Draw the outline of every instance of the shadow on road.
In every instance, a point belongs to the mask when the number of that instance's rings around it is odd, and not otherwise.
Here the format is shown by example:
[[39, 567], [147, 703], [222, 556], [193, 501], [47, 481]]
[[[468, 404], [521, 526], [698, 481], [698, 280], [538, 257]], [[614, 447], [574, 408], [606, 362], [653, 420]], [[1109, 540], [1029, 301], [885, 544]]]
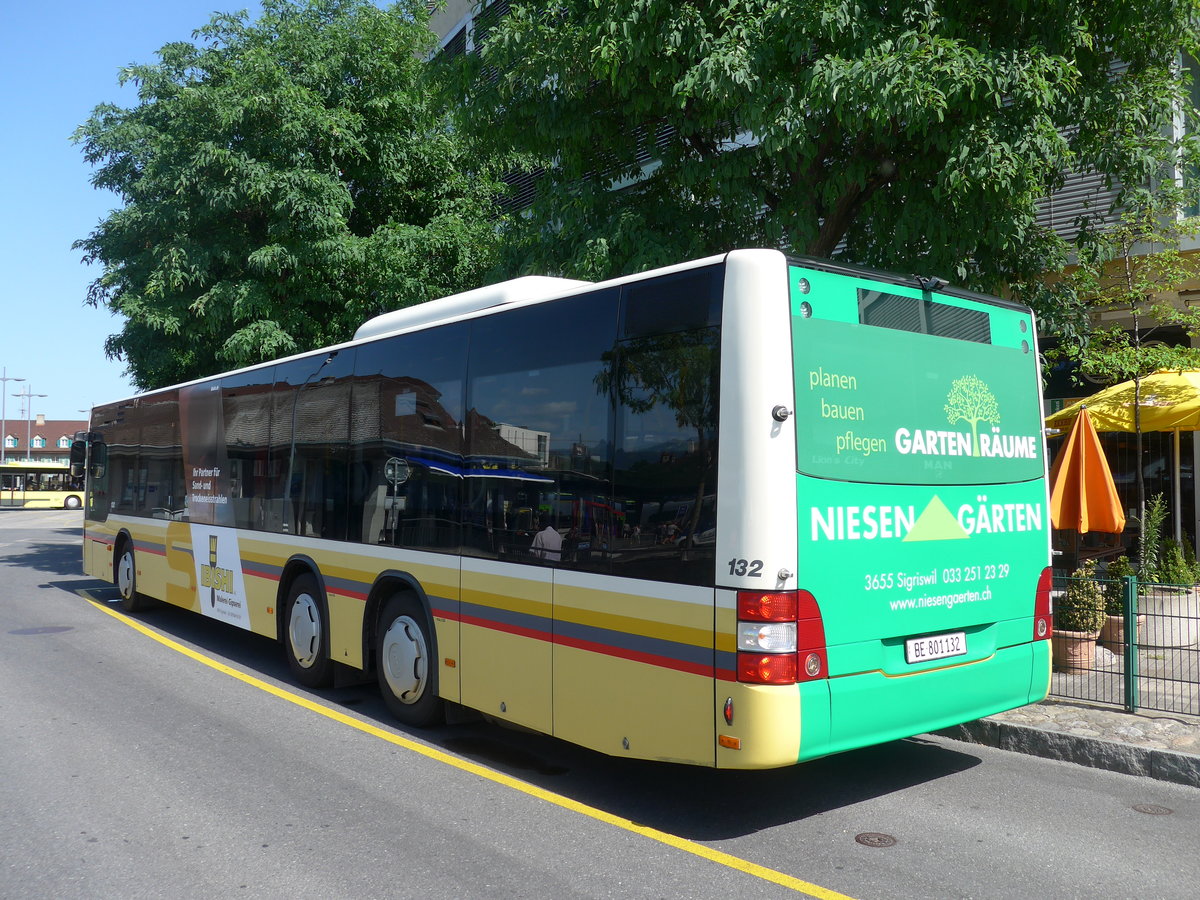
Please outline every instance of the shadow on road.
[[[479, 720], [421, 730], [401, 727], [389, 714], [372, 683], [312, 692], [291, 682], [281, 647], [274, 641], [174, 607], [163, 606], [130, 617], [175, 639], [294, 692], [343, 709], [373, 724], [626, 819], [692, 840], [709, 841], [733, 838], [813, 816], [965, 771], [979, 764], [979, 757], [918, 738], [897, 741], [784, 769], [753, 772], [720, 771], [680, 765], [618, 759], [584, 749], [545, 735], [518, 731]], [[110, 587], [99, 593], [115, 599], [115, 590]], [[62, 582], [64, 589], [75, 590], [79, 583]]]
[[0, 560], [0, 566], [14, 566], [61, 576], [66, 573], [82, 571], [81, 547], [78, 542], [35, 542], [24, 545], [20, 551], [7, 553]]

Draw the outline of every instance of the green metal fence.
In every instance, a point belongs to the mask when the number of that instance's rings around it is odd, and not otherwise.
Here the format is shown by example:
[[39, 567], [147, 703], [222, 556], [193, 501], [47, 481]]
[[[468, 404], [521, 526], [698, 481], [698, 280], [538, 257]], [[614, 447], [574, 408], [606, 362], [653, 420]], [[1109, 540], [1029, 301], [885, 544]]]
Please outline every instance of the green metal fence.
[[[1053, 697], [1084, 700], [1120, 706], [1129, 711], [1144, 709], [1200, 715], [1200, 595], [1196, 587], [1138, 582], [1133, 576], [1121, 579], [1055, 577], [1053, 599], [1055, 616], [1054, 665], [1050, 692]], [[1098, 613], [1095, 608], [1097, 601], [1103, 605]]]

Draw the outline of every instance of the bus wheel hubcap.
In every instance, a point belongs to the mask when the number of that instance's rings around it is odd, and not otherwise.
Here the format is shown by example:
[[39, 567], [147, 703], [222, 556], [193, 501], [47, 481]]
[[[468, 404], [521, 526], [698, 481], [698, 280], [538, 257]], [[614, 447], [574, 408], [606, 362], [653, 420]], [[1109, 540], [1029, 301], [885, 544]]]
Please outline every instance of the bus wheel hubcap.
[[307, 668], [313, 664], [319, 652], [321, 633], [319, 611], [313, 598], [307, 593], [298, 596], [293, 603], [289, 625], [289, 637], [294, 657], [302, 667]]
[[118, 564], [117, 578], [119, 591], [122, 596], [127, 599], [131, 597], [133, 592], [133, 562], [131, 554], [125, 553], [122, 556]]
[[393, 694], [402, 702], [408, 704], [417, 702], [422, 696], [427, 678], [427, 649], [423, 632], [414, 620], [407, 616], [400, 616], [392, 622], [383, 638], [381, 655], [384, 677]]

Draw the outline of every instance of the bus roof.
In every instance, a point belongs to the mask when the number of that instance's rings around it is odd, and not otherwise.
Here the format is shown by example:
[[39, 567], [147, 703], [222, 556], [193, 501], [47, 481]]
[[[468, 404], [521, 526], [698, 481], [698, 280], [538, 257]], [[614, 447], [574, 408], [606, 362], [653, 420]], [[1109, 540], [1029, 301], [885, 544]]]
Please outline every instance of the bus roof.
[[379, 315], [365, 322], [354, 334], [355, 341], [382, 336], [426, 324], [434, 323], [500, 305], [526, 300], [541, 299], [557, 295], [576, 287], [589, 286], [590, 282], [572, 279], [544, 276], [525, 276], [429, 301]]
[[[588, 288], [614, 287], [648, 278], [713, 264], [726, 260], [732, 254], [773, 253], [791, 263], [811, 268], [899, 284], [920, 284], [917, 276], [907, 277], [828, 259], [809, 257], [760, 248], [736, 250], [597, 282], [549, 276], [524, 276], [377, 315], [361, 325], [350, 340], [323, 348], [319, 348], [120, 398], [101, 405], [105, 406], [164, 391], [176, 389], [314, 354], [345, 348], [361, 342], [471, 315], [504, 305], [534, 302], [561, 297]], [[1022, 304], [945, 285], [939, 278], [935, 292], [1025, 310]]]

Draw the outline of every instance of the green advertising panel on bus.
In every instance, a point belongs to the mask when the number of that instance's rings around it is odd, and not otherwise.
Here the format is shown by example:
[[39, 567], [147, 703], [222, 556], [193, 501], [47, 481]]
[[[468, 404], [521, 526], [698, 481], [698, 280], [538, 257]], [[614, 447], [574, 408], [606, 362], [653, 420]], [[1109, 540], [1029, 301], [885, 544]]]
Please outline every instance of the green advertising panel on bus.
[[[993, 343], [994, 316], [1008, 323], [1018, 313], [952, 297], [923, 298], [918, 290], [907, 296], [866, 281], [822, 279], [821, 274], [792, 267], [792, 286], [798, 470], [808, 475], [849, 481], [897, 484], [975, 484], [1034, 480], [1043, 474], [1040, 409], [1029, 400], [1038, 373], [1027, 339], [1023, 347]], [[886, 315], [877, 314], [881, 300], [892, 304]], [[801, 271], [808, 291], [800, 293]]]
[[908, 658], [899, 670], [880, 664], [878, 639], [902, 649], [906, 639], [925, 634], [955, 645], [967, 659], [985, 658], [999, 647], [1028, 640], [1028, 608], [1013, 599], [1031, 597], [1045, 562], [1049, 524], [1045, 509], [1044, 454], [1030, 318], [1027, 310], [791, 266], [790, 272], [796, 405], [799, 534], [801, 559], [819, 560], [820, 575], [810, 578], [826, 616], [831, 672], [882, 669], [892, 674], [946, 663]]

